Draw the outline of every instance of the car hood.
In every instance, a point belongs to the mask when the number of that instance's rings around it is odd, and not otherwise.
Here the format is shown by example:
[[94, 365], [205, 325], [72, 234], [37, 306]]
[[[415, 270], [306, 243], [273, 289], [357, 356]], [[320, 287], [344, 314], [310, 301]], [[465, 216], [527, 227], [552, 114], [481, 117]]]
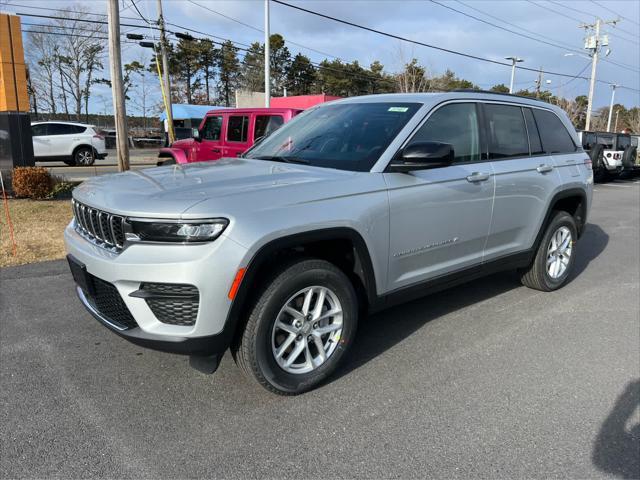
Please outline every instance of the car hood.
[[219, 215], [230, 209], [236, 211], [240, 205], [255, 210], [263, 207], [312, 201], [337, 195], [348, 194], [353, 187], [349, 188], [353, 177], [371, 174], [268, 161], [237, 158], [224, 158], [217, 161], [159, 167], [101, 176], [86, 181], [75, 189], [73, 195], [76, 200], [96, 208], [123, 215], [159, 218], [195, 218], [202, 215], [197, 208], [191, 215], [187, 210], [208, 200], [207, 209], [211, 215]]

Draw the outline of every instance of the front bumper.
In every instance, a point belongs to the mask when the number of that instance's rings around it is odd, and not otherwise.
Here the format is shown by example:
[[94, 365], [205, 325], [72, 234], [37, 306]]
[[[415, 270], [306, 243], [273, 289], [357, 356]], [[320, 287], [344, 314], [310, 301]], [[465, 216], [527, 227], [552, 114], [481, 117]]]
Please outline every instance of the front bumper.
[[233, 333], [231, 328], [224, 329], [220, 334], [194, 338], [163, 335], [155, 335], [144, 331], [139, 328], [122, 329], [100, 313], [91, 303], [86, 295], [80, 287], [76, 287], [76, 291], [81, 302], [93, 317], [105, 326], [120, 336], [137, 345], [156, 350], [172, 353], [189, 355], [208, 356], [222, 354], [230, 344]]
[[[237, 271], [241, 266], [246, 254], [246, 249], [227, 237], [222, 236], [212, 243], [193, 245], [138, 244], [129, 246], [119, 253], [114, 253], [88, 241], [76, 231], [72, 222], [65, 231], [65, 241], [68, 253], [84, 265], [91, 276], [113, 285], [135, 321], [133, 325], [126, 326], [113, 322], [91, 303], [89, 296], [77, 286], [78, 296], [87, 310], [106, 327], [136, 344], [155, 349], [177, 353], [200, 355], [209, 355], [224, 351], [230, 343], [233, 327], [226, 322], [232, 302], [227, 296]], [[199, 292], [199, 303], [197, 316], [194, 325], [179, 325], [164, 323], [158, 319], [145, 300], [130, 294], [139, 290], [144, 282], [152, 283], [185, 284], [196, 286]]]

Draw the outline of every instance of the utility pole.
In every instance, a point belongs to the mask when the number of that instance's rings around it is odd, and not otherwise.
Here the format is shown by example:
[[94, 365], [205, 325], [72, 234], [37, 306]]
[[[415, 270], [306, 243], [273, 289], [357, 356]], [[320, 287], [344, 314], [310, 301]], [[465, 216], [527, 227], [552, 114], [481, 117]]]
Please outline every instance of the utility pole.
[[511, 60], [512, 62], [511, 76], [510, 79], [509, 93], [513, 93], [515, 74], [516, 67], [516, 63], [519, 63], [524, 61], [524, 60], [516, 56], [511, 56], [509, 57], [505, 57], [506, 60]]
[[617, 132], [618, 125], [618, 121], [619, 109], [617, 109], [616, 112], [615, 124], [614, 128], [614, 132]]
[[129, 159], [128, 134], [123, 84], [120, 37], [120, 24], [118, 0], [109, 0], [108, 17], [108, 28], [110, 71], [115, 118], [118, 170], [122, 172], [129, 169]]
[[264, 7], [264, 19], [265, 43], [264, 52], [265, 56], [264, 61], [265, 93], [265, 107], [270, 108], [270, 23], [269, 0], [265, 0]]
[[585, 40], [585, 44], [584, 48], [591, 51], [592, 63], [587, 109], [585, 130], [589, 130], [591, 121], [591, 115], [593, 107], [593, 98], [595, 87], [597, 65], [600, 48], [608, 45], [608, 36], [600, 37], [600, 29], [602, 24], [610, 24], [615, 25], [618, 20], [613, 20], [603, 21], [598, 17], [595, 24], [581, 24], [580, 27], [585, 29], [585, 31], [594, 30], [594, 34], [588, 36]]
[[540, 94], [542, 81], [543, 74], [542, 65], [539, 70], [538, 76], [535, 82], [536, 84], [536, 98], [539, 98]]
[[612, 84], [611, 87], [612, 87], [612, 91], [610, 105], [608, 119], [607, 128], [607, 132], [611, 132], [611, 125], [614, 102], [616, 88], [619, 86], [616, 84]]
[[167, 44], [166, 39], [165, 27], [162, 8], [162, 0], [157, 0], [158, 20], [158, 25], [160, 29], [160, 45], [163, 69], [163, 81], [168, 105], [166, 109], [167, 129], [168, 130], [169, 144], [172, 144], [175, 140], [175, 136], [172, 111], [171, 89], [169, 73], [169, 66], [166, 45]]

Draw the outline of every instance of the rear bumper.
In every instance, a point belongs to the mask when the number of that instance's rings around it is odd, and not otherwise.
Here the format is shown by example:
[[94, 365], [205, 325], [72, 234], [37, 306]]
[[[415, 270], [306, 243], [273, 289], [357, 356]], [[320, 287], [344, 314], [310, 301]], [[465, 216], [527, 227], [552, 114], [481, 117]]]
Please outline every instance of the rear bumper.
[[103, 159], [107, 157], [108, 155], [108, 153], [101, 153], [97, 152], [95, 156], [96, 156], [97, 159]]
[[228, 329], [224, 329], [220, 334], [193, 338], [175, 336], [157, 335], [143, 331], [138, 327], [130, 329], [123, 329], [104, 316], [92, 305], [83, 291], [80, 287], [76, 287], [76, 291], [81, 302], [90, 314], [103, 325], [118, 335], [135, 344], [143, 347], [166, 352], [187, 355], [210, 356], [223, 354], [230, 344], [232, 332]]

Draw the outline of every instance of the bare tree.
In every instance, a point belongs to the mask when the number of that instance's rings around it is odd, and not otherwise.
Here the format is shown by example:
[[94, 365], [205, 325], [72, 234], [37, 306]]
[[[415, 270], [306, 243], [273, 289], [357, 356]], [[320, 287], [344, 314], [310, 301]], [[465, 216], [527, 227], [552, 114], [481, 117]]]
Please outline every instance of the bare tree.
[[61, 101], [63, 110], [70, 119], [70, 102], [77, 120], [81, 120], [83, 109], [87, 120], [90, 95], [95, 72], [102, 69], [105, 49], [105, 30], [102, 24], [92, 24], [92, 28], [87, 28], [86, 23], [82, 22], [89, 10], [81, 6], [75, 6], [57, 14], [60, 18], [52, 20], [49, 25], [39, 27], [39, 31], [28, 33], [27, 62], [33, 72], [34, 91], [41, 91], [40, 97], [51, 113], [55, 113], [57, 103]]
[[[26, 59], [29, 70], [32, 89], [32, 93], [40, 102], [48, 112], [55, 114], [57, 110], [57, 96], [54, 75], [57, 71], [54, 44], [50, 40], [51, 35], [46, 33], [34, 32], [28, 33], [28, 46], [25, 50], [27, 57]], [[41, 27], [41, 31], [46, 32], [51, 30], [47, 27]]]

